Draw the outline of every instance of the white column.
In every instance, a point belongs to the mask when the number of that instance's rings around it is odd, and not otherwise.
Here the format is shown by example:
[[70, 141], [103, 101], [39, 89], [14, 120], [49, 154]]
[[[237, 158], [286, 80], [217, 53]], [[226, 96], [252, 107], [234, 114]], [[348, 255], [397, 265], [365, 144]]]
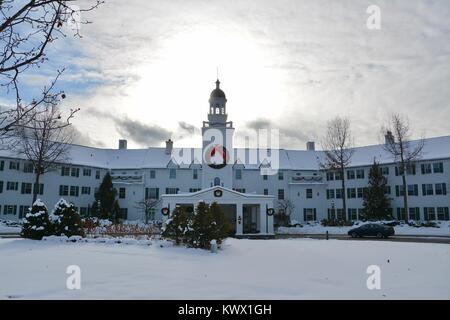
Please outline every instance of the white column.
[[266, 212], [266, 208], [267, 204], [265, 203], [260, 203], [259, 206], [259, 211], [260, 229], [260, 233], [263, 234], [267, 234], [267, 231], [269, 230], [266, 230], [268, 219]]
[[[242, 203], [236, 203], [236, 235], [242, 235], [243, 233], [243, 212]], [[239, 222], [240, 220], [240, 224]]]

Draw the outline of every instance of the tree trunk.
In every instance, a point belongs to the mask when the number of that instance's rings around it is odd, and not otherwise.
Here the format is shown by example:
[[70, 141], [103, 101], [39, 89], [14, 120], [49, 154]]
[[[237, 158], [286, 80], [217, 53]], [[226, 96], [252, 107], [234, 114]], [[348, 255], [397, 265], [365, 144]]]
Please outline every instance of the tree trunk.
[[36, 171], [35, 180], [35, 184], [36, 185], [32, 186], [33, 199], [32, 204], [37, 200], [37, 197], [39, 189], [40, 175], [41, 175], [40, 170], [38, 170]]
[[406, 179], [406, 167], [403, 165], [402, 164], [403, 170], [402, 177], [402, 181], [404, 193], [403, 197], [404, 207], [405, 217], [405, 221], [407, 224], [409, 219], [408, 204], [408, 193]]
[[346, 221], [347, 219], [347, 213], [346, 196], [345, 183], [344, 166], [342, 166], [341, 169], [341, 177], [342, 195], [343, 211], [343, 220]]

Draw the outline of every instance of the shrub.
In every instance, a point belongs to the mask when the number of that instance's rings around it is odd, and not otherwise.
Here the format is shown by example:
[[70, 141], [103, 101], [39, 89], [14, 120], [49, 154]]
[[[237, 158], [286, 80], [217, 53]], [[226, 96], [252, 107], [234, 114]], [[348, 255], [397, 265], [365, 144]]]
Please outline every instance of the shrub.
[[339, 219], [324, 219], [320, 221], [323, 226], [352, 226], [355, 224], [351, 221], [350, 221]]
[[180, 244], [181, 242], [185, 243], [189, 242], [190, 235], [189, 234], [191, 230], [192, 221], [190, 216], [187, 212], [183, 207], [176, 207], [173, 212], [170, 218], [165, 223], [162, 229], [162, 237], [167, 239], [174, 240], [176, 244]]
[[53, 224], [55, 235], [64, 235], [68, 237], [75, 236], [85, 236], [84, 232], [81, 219], [73, 204], [68, 202], [61, 198], [56, 205], [54, 210], [50, 218]]
[[23, 221], [23, 224], [21, 234], [22, 237], [31, 239], [40, 240], [45, 236], [51, 235], [53, 231], [53, 226], [49, 219], [48, 211], [44, 203], [38, 198], [32, 205], [31, 212], [27, 213]]

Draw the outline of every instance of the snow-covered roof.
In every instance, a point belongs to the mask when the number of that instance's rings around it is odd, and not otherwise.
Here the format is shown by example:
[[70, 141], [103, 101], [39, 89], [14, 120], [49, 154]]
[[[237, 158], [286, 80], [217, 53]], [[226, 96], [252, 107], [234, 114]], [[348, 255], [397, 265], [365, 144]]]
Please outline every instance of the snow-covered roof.
[[[172, 163], [170, 154], [166, 154], [165, 148], [154, 147], [143, 149], [106, 149], [82, 146], [78, 145], [72, 145], [70, 149], [69, 162], [76, 165], [112, 169], [166, 168]], [[324, 151], [291, 150], [279, 149], [279, 168], [290, 170], [318, 170], [320, 162], [324, 159]], [[385, 151], [382, 145], [373, 145], [371, 146], [357, 147], [352, 158], [351, 167], [371, 165], [375, 159], [381, 163], [393, 163], [393, 157]], [[445, 136], [426, 139], [423, 151], [422, 160], [442, 159], [450, 158], [450, 136]], [[259, 169], [260, 165], [273, 162], [270, 158], [257, 157], [257, 161], [253, 163], [249, 163], [250, 155], [251, 151], [258, 153], [255, 149], [240, 149], [234, 148], [235, 161], [239, 163], [243, 163], [246, 169]], [[25, 159], [24, 157], [10, 150], [0, 150], [0, 157]], [[196, 159], [201, 152], [201, 149], [188, 148], [184, 151], [191, 155], [191, 159]], [[192, 161], [187, 163], [178, 161], [174, 161], [181, 168], [187, 168], [191, 167]], [[415, 144], [419, 141], [411, 141], [411, 144]], [[198, 163], [197, 159], [194, 163]]]

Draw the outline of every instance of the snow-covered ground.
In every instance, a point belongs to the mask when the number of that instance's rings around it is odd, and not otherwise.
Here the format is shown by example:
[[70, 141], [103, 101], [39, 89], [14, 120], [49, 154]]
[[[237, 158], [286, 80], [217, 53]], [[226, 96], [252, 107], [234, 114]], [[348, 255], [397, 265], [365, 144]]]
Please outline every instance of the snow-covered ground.
[[[21, 231], [21, 226], [20, 226], [16, 223], [15, 223], [8, 221], [0, 221], [0, 233], [20, 233]], [[12, 223], [12, 227], [11, 225]]]
[[[445, 244], [405, 243], [378, 241], [353, 241], [298, 239], [274, 240], [246, 240], [228, 239], [219, 254], [212, 254], [207, 251], [165, 245], [160, 247], [161, 242], [155, 242], [151, 245], [91, 243], [66, 243], [17, 239], [0, 239], [0, 299], [16, 298], [37, 299], [212, 299], [450, 299], [450, 246]], [[68, 265], [78, 265], [81, 269], [81, 290], [67, 290], [66, 285]], [[378, 265], [381, 269], [381, 290], [367, 290], [366, 283], [369, 276], [366, 272], [369, 265]]]
[[[414, 227], [407, 225], [399, 225], [394, 227], [396, 235], [408, 235], [441, 236], [450, 236], [450, 221], [443, 221], [441, 222], [436, 222], [439, 228], [429, 227]], [[310, 225], [306, 224], [301, 227], [282, 227], [278, 228], [277, 233], [280, 234], [325, 234], [327, 230], [331, 234], [347, 234], [350, 229], [358, 227], [358, 225], [353, 226], [349, 227], [325, 227], [319, 224], [312, 224]], [[360, 223], [360, 225], [364, 223]]]

